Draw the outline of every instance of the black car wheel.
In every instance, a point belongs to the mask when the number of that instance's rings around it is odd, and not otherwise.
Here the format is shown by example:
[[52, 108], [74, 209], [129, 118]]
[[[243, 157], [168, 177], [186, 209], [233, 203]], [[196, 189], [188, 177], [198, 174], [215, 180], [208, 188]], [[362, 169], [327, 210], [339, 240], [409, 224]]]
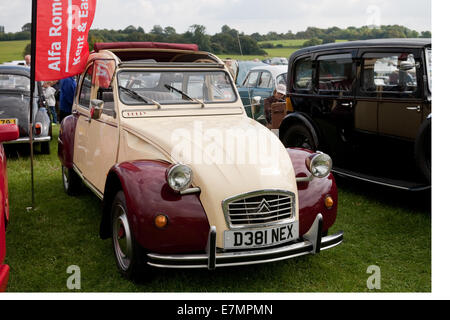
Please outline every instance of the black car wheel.
[[77, 174], [75, 173], [73, 169], [70, 169], [64, 166], [62, 166], [62, 173], [63, 187], [65, 191], [68, 195], [76, 195], [79, 191], [81, 187], [81, 180]]
[[311, 150], [315, 151], [317, 147], [312, 134], [307, 127], [302, 124], [295, 124], [288, 128], [282, 139], [283, 144], [288, 148], [302, 148]]
[[41, 153], [44, 154], [49, 155], [51, 153], [50, 142], [44, 142], [42, 143], [41, 144]]
[[111, 219], [112, 243], [116, 264], [121, 274], [128, 279], [135, 280], [142, 276], [145, 270], [147, 269], [144, 260], [144, 254], [143, 250], [139, 245], [134, 238], [130, 225], [128, 221], [126, 200], [123, 191], [119, 191], [116, 195], [111, 210]]
[[431, 172], [432, 156], [431, 137], [432, 133], [431, 124], [431, 119], [427, 119], [422, 125], [419, 131], [415, 144], [415, 156], [417, 165], [425, 179], [429, 182], [431, 182]]

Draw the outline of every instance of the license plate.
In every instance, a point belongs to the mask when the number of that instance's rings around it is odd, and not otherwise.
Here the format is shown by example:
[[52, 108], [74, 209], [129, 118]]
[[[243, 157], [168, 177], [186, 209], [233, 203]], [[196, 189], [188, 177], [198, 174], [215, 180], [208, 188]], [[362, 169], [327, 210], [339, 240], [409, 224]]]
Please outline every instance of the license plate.
[[238, 249], [255, 248], [273, 246], [292, 241], [298, 238], [299, 232], [299, 224], [297, 220], [296, 222], [282, 225], [258, 229], [248, 229], [233, 231], [225, 231], [224, 236], [225, 241], [224, 242], [225, 249]]
[[18, 120], [17, 122], [17, 119], [0, 119], [0, 125], [3, 124], [17, 124]]

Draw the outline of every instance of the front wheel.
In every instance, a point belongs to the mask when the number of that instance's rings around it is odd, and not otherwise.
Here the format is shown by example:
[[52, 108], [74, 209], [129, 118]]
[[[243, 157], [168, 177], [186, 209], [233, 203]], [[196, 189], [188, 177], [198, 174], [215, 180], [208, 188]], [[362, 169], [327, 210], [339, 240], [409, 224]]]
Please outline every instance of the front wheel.
[[132, 231], [128, 221], [126, 200], [123, 191], [119, 191], [116, 195], [112, 207], [111, 218], [112, 240], [112, 244], [117, 267], [118, 267], [120, 273], [126, 278], [131, 280], [139, 278], [144, 272], [146, 268], [144, 261], [144, 254], [142, 249], [133, 237]]
[[311, 150], [316, 152], [317, 146], [314, 140], [313, 135], [310, 131], [305, 125], [301, 124], [295, 124], [288, 128], [286, 132], [282, 138], [282, 142], [286, 148], [302, 148]]

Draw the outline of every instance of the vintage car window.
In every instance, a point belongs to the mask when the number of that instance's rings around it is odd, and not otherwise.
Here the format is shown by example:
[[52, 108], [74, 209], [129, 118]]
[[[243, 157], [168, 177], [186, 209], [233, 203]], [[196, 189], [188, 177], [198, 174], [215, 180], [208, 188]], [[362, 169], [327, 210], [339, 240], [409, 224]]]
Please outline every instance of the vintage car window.
[[365, 55], [364, 54], [363, 83], [363, 90], [367, 92], [383, 92], [406, 93], [414, 93], [417, 89], [416, 64], [413, 54], [405, 53], [400, 53], [396, 54], [390, 53], [370, 53]]
[[430, 92], [432, 91], [432, 49], [426, 49], [426, 58], [427, 70], [427, 74], [428, 84]]
[[87, 108], [91, 107], [90, 106], [91, 95], [92, 81], [93, 65], [91, 65], [85, 74], [81, 88], [78, 102], [80, 106]]
[[0, 74], [0, 90], [9, 90], [30, 91], [30, 79], [27, 77], [22, 75], [10, 74]]
[[312, 87], [312, 81], [313, 67], [312, 62], [308, 57], [307, 59], [303, 59], [297, 62], [295, 68], [295, 84], [294, 84], [296, 89], [305, 90], [310, 90]]
[[274, 86], [272, 78], [272, 75], [268, 72], [262, 72], [259, 82], [257, 86], [257, 87], [262, 88], [273, 88]]
[[287, 86], [287, 74], [285, 73], [280, 75], [276, 77], [276, 83], [277, 85], [281, 84]]
[[353, 67], [353, 63], [351, 55], [344, 54], [344, 55], [323, 56], [319, 58], [319, 76], [318, 89], [322, 94], [327, 93], [333, 94], [338, 93], [350, 93], [352, 90], [354, 78]]
[[[120, 91], [119, 97], [123, 103], [129, 105], [142, 105], [144, 101], [135, 95], [130, 94], [130, 90], [137, 94], [155, 101], [161, 104], [198, 104], [198, 102], [190, 100], [188, 97], [198, 100], [204, 103], [221, 103], [234, 102], [238, 99], [228, 73], [221, 71], [181, 71], [176, 72], [168, 71], [121, 71], [118, 75], [118, 81], [121, 87], [126, 88]], [[181, 94], [182, 91], [185, 95]]]
[[257, 82], [259, 74], [260, 73], [256, 71], [254, 72], [250, 72], [247, 78], [244, 82], [243, 87], [256, 87]]

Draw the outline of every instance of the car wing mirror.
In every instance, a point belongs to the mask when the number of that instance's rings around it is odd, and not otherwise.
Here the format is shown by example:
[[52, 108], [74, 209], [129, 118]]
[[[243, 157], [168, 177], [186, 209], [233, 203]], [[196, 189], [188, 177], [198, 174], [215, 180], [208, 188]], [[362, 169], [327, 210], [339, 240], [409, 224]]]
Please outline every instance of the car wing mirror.
[[2, 124], [4, 125], [0, 125], [0, 143], [16, 140], [19, 138], [19, 129], [17, 125], [15, 124]]
[[93, 99], [90, 104], [90, 117], [91, 119], [96, 120], [100, 118], [103, 112], [104, 102], [103, 100]]

